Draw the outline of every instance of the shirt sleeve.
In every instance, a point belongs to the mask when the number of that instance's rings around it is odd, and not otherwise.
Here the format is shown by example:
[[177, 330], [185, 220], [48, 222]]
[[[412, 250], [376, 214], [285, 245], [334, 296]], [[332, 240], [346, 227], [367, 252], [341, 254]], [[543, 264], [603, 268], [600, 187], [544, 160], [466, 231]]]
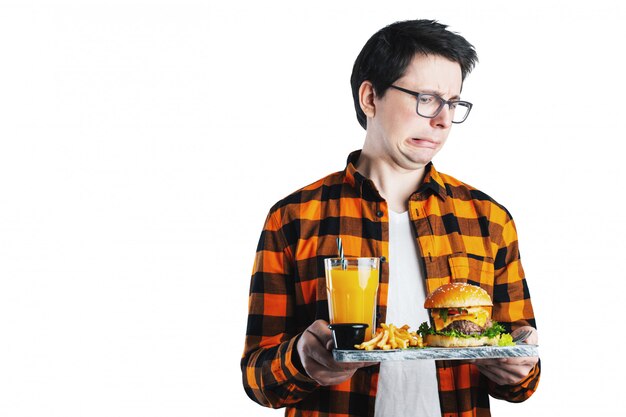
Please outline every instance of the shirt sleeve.
[[[510, 331], [526, 325], [536, 328], [536, 324], [530, 296], [520, 258], [516, 228], [513, 220], [509, 218], [502, 228], [502, 236], [494, 264], [495, 276], [493, 301], [494, 305], [493, 315], [494, 319], [504, 325]], [[539, 382], [540, 374], [540, 363], [538, 362], [526, 378], [515, 385], [508, 385], [500, 386], [488, 380], [489, 394], [495, 398], [501, 399], [512, 402], [521, 402], [530, 397], [535, 391]]]
[[499, 385], [488, 379], [487, 380], [489, 392], [492, 397], [505, 400], [511, 402], [521, 402], [527, 399], [536, 391], [540, 376], [540, 360], [529, 373], [527, 377], [515, 385]]
[[248, 319], [244, 351], [241, 363], [243, 386], [248, 396], [257, 403], [268, 407], [277, 408], [298, 402], [319, 386], [306, 373], [301, 365], [296, 346], [301, 333], [296, 333], [294, 316], [295, 304], [294, 258], [286, 240], [280, 216], [281, 209], [276, 209], [268, 215], [258, 245], [250, 284]]

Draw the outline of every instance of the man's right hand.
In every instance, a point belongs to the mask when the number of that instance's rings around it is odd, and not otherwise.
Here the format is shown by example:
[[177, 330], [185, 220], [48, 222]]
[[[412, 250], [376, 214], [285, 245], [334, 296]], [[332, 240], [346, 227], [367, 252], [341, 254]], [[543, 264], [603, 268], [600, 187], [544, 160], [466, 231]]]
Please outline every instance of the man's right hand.
[[371, 365], [371, 363], [361, 362], [342, 363], [335, 361], [332, 355], [333, 342], [331, 331], [328, 327], [328, 323], [323, 320], [315, 320], [304, 332], [298, 341], [297, 346], [297, 350], [302, 364], [307, 374], [319, 384], [325, 386], [338, 384], [350, 378], [358, 368]]

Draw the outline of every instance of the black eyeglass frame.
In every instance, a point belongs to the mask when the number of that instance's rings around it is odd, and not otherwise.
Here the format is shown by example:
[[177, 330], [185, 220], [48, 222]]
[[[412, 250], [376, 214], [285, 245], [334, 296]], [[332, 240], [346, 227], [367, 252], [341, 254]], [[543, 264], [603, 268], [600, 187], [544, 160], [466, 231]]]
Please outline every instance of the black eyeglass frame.
[[446, 100], [436, 94], [430, 93], [423, 93], [417, 92], [393, 85], [389, 86], [393, 88], [411, 95], [417, 98], [419, 100], [420, 95], [427, 95], [436, 97], [440, 100], [440, 105], [434, 115], [430, 116], [426, 116], [419, 113], [419, 101], [417, 102], [416, 107], [416, 113], [421, 116], [427, 118], [434, 118], [438, 116], [443, 108], [446, 104], [450, 107], [451, 104], [463, 103], [468, 109], [463, 120], [459, 121], [452, 121], [452, 123], [459, 124], [464, 122], [470, 114], [473, 104], [467, 101], [459, 100]]

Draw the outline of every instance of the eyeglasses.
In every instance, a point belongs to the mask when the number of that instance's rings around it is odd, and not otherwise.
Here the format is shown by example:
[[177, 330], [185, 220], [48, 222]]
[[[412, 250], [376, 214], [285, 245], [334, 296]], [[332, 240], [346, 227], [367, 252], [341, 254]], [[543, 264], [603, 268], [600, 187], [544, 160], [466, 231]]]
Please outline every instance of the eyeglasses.
[[433, 118], [438, 115], [446, 104], [449, 106], [452, 119], [452, 123], [456, 123], [456, 124], [464, 122], [468, 116], [472, 107], [472, 103], [466, 101], [454, 100], [445, 100], [441, 97], [435, 94], [420, 93], [392, 85], [390, 87], [406, 93], [416, 97], [417, 99], [416, 111], [418, 115], [427, 118]]

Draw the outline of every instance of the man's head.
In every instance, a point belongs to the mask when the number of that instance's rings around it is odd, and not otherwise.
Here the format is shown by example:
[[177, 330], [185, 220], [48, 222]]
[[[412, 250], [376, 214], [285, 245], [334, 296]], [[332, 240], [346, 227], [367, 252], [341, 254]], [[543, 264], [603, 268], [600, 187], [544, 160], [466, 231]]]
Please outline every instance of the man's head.
[[378, 31], [368, 40], [355, 61], [351, 78], [351, 86], [357, 118], [363, 128], [367, 129], [367, 118], [360, 105], [359, 90], [364, 81], [371, 82], [374, 92], [378, 98], [382, 98], [393, 83], [404, 75], [407, 68], [416, 55], [439, 56], [459, 64], [463, 81], [472, 69], [477, 61], [477, 56], [473, 46], [462, 37], [450, 31], [446, 30], [447, 26], [430, 20], [413, 20], [394, 23]]

